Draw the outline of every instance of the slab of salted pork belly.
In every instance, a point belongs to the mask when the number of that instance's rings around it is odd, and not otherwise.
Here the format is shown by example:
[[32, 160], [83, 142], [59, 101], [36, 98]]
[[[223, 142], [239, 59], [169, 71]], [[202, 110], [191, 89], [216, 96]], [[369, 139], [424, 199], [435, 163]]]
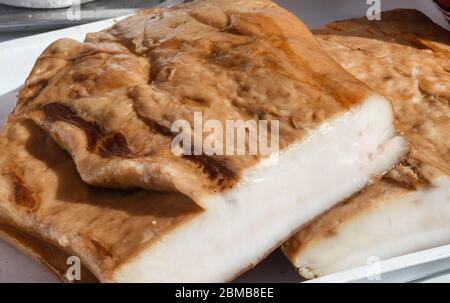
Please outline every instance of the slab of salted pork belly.
[[436, 25], [422, 13], [414, 10], [395, 10], [382, 14], [382, 21], [378, 23], [368, 22], [364, 18], [333, 23], [315, 32], [323, 48], [338, 62], [352, 74], [392, 100], [396, 117], [396, 126], [410, 142], [412, 150], [408, 158], [381, 180], [369, 186], [362, 192], [347, 200], [308, 225], [289, 240], [284, 246], [285, 253], [305, 278], [313, 278], [364, 265], [374, 256], [382, 260], [450, 243], [450, 55], [450, 33]]
[[[98, 33], [89, 34], [83, 44], [66, 38], [55, 42], [40, 57], [19, 96], [18, 104], [3, 135], [3, 145], [11, 153], [3, 155], [3, 203], [9, 209], [4, 215], [16, 225], [28, 229], [82, 257], [83, 262], [100, 281], [183, 282], [219, 282], [229, 280], [257, 263], [304, 224], [365, 186], [368, 181], [392, 168], [409, 147], [395, 132], [391, 103], [350, 75], [322, 51], [310, 31], [294, 16], [270, 1], [197, 1], [176, 7], [146, 10]], [[176, 155], [171, 149], [173, 122], [183, 120], [192, 122], [195, 112], [201, 112], [204, 120], [279, 121], [279, 154], [238, 156]], [[40, 153], [32, 154], [26, 141], [35, 140], [36, 131], [27, 120], [32, 120], [43, 132], [71, 156], [48, 166]], [[29, 164], [39, 166], [41, 177], [37, 178]], [[143, 191], [129, 192], [138, 189], [166, 192], [158, 194]], [[63, 187], [69, 181], [75, 187]], [[74, 168], [81, 178], [77, 179]]]

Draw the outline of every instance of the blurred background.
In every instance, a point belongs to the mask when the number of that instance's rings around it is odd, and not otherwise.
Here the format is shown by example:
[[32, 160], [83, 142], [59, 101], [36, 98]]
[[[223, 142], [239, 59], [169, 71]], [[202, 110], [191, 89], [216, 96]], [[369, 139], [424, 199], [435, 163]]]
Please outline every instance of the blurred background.
[[[62, 0], [0, 0], [0, 42], [16, 38], [76, 25], [131, 14], [141, 9], [161, 5], [168, 5], [183, 2], [183, 0]], [[334, 20], [366, 15], [368, 9], [372, 0], [275, 0], [281, 5], [296, 13], [309, 26], [314, 28]], [[424, 12], [436, 22], [449, 29], [449, 25], [433, 0], [380, 0], [382, 11], [400, 7], [416, 8]], [[449, 0], [436, 0], [445, 2]]]

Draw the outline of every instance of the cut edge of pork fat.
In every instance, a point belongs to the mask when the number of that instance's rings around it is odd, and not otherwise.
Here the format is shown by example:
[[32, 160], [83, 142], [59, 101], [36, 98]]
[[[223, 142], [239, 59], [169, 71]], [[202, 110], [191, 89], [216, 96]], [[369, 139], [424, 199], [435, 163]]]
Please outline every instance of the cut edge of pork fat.
[[244, 183], [239, 187], [216, 196], [208, 197], [209, 201], [203, 204], [211, 206], [204, 213], [183, 226], [154, 245], [151, 250], [145, 251], [128, 263], [117, 269], [110, 280], [119, 282], [124, 281], [212, 281], [217, 282], [231, 280], [238, 273], [257, 264], [265, 255], [261, 255], [261, 251], [269, 252], [275, 248], [301, 225], [305, 224], [342, 200], [361, 189], [372, 179], [384, 173], [395, 165], [400, 157], [404, 156], [408, 149], [408, 145], [402, 137], [398, 137], [392, 125], [392, 115], [390, 103], [381, 97], [374, 96], [368, 98], [361, 106], [325, 125], [312, 133], [306, 141], [293, 147], [280, 156], [277, 165], [262, 166], [246, 175]]
[[[358, 206], [354, 204], [340, 206], [340, 212], [347, 211], [341, 218], [342, 222], [337, 227], [335, 223], [340, 218], [335, 216], [333, 221], [321, 219], [321, 225], [307, 227], [304, 232], [298, 234], [286, 243], [283, 248], [292, 263], [304, 278], [312, 279], [369, 264], [374, 260], [382, 260], [448, 244], [450, 228], [450, 210], [448, 206], [450, 199], [450, 178], [443, 177], [435, 180], [431, 186], [415, 191], [394, 193], [376, 201], [358, 210]], [[305, 234], [310, 232], [310, 238]]]
[[[246, 167], [238, 166], [239, 180], [233, 187], [210, 192], [199, 186], [205, 178], [201, 168], [186, 169], [187, 177], [174, 168], [162, 183], [168, 181], [178, 184], [177, 189], [192, 199], [175, 195], [140, 191], [139, 197], [161, 208], [146, 214], [155, 217], [156, 227], [149, 227], [149, 220], [138, 220], [144, 215], [134, 209], [138, 202], [132, 191], [121, 191], [117, 189], [140, 187], [149, 190], [161, 189], [154, 185], [161, 180], [160, 171], [169, 169], [151, 157], [121, 157], [113, 143], [113, 153], [101, 155], [106, 143], [120, 133], [133, 148], [132, 140], [135, 128], [144, 131], [139, 134], [166, 144], [171, 142], [163, 133], [153, 137], [153, 131], [161, 127], [175, 102], [167, 102], [167, 108], [156, 106], [147, 93], [153, 89], [146, 79], [143, 91], [135, 91], [134, 100], [129, 100], [128, 89], [115, 89], [112, 94], [106, 80], [107, 93], [93, 89], [93, 98], [73, 98], [71, 91], [67, 92], [69, 97], [64, 100], [51, 89], [61, 92], [73, 86], [61, 85], [58, 76], [89, 89], [92, 82], [89, 77], [71, 77], [74, 61], [57, 57], [51, 50], [41, 57], [24, 90], [15, 113], [10, 117], [7, 128], [19, 127], [3, 138], [9, 156], [0, 156], [4, 171], [11, 170], [11, 162], [21, 159], [16, 170], [24, 182], [14, 182], [14, 172], [0, 176], [1, 188], [0, 213], [20, 228], [38, 233], [42, 237], [80, 256], [83, 262], [102, 282], [227, 282], [255, 265], [303, 225], [361, 189], [370, 181], [391, 169], [408, 150], [408, 145], [402, 137], [397, 136], [390, 102], [347, 73], [323, 52], [307, 28], [294, 16], [269, 1], [261, 0], [246, 1], [238, 7], [235, 1], [208, 0], [192, 2], [203, 12], [194, 18], [189, 5], [163, 10], [152, 10], [118, 23], [108, 31], [121, 34], [115, 38], [105, 32], [97, 33], [99, 40], [93, 56], [89, 51], [95, 41], [76, 46], [75, 53], [83, 57], [77, 68], [83, 67], [84, 55], [98, 60], [95, 52], [100, 51], [106, 58], [113, 58], [117, 52], [115, 48], [105, 50], [105, 39], [124, 41], [141, 41], [127, 35], [147, 36], [154, 33], [151, 26], [139, 26], [157, 20], [161, 30], [172, 32], [171, 23], [181, 24], [179, 16], [204, 29], [201, 33], [224, 34], [220, 27], [212, 26], [209, 21], [219, 21], [209, 10], [227, 15], [233, 26], [226, 35], [240, 40], [244, 36], [249, 40], [242, 46], [270, 52], [263, 56], [250, 56], [250, 65], [236, 64], [239, 69], [261, 65], [256, 78], [252, 71], [242, 70], [261, 100], [247, 96], [246, 108], [237, 112], [243, 115], [258, 110], [269, 115], [271, 105], [286, 110], [297, 120], [297, 125], [287, 118], [280, 122], [287, 132], [280, 138], [284, 145], [279, 154], [257, 163], [249, 159]], [[29, 151], [29, 143], [16, 148], [11, 142], [38, 135], [18, 126], [32, 114], [49, 104], [63, 111], [52, 116], [32, 118], [42, 132], [42, 145], [52, 139], [71, 156], [60, 160], [70, 169], [64, 171], [84, 195], [65, 193], [73, 203], [60, 203], [62, 177], [54, 173], [61, 165], [49, 167]], [[27, 194], [43, 204], [27, 212], [14, 199], [14, 187], [21, 189], [23, 184]], [[284, 98], [268, 98], [274, 76], [293, 87]], [[129, 110], [114, 111], [113, 101], [127, 109], [132, 101], [142, 106], [140, 113], [162, 125], [145, 124]], [[53, 73], [50, 82], [37, 81], [34, 77], [48, 77], [45, 67], [62, 67]], [[90, 151], [86, 128], [82, 126], [95, 127], [94, 140]], [[146, 175], [134, 168], [149, 162], [155, 164]], [[118, 49], [129, 58], [135, 58], [133, 52], [121, 45]], [[216, 71], [216, 56], [211, 56], [207, 66]], [[109, 167], [111, 173], [100, 177], [98, 167]], [[34, 173], [45, 174], [47, 184], [39, 183], [43, 178], [30, 178]], [[66, 56], [66, 42], [53, 45]], [[121, 233], [119, 238], [104, 231], [106, 227]], [[210, 114], [219, 115], [220, 103], [211, 108]], [[113, 207], [103, 201], [104, 197], [117, 199]], [[131, 244], [122, 240], [129, 234], [137, 236]], [[234, 77], [235, 70], [228, 67], [219, 69]], [[87, 177], [99, 177], [90, 183], [83, 177], [83, 164]], [[124, 121], [134, 123], [133, 128], [119, 127]], [[167, 82], [164, 87], [171, 93], [174, 89], [173, 83]], [[225, 60], [234, 48], [225, 48], [227, 52], [220, 59]], [[178, 164], [191, 168], [183, 159], [176, 159]], [[79, 224], [93, 215], [86, 228]], [[154, 16], [165, 15], [167, 25]], [[227, 159], [226, 164], [237, 165], [236, 159]], [[100, 186], [116, 188], [112, 194]], [[186, 78], [176, 79], [178, 84], [186, 84]], [[216, 184], [208, 180], [205, 184], [217, 189]], [[155, 182], [139, 182], [153, 176]], [[123, 227], [120, 220], [126, 220], [131, 226]], [[85, 182], [79, 181], [74, 165]], [[275, 56], [282, 65], [273, 66]], [[129, 30], [136, 20], [138, 29]], [[190, 30], [187, 26], [180, 25], [179, 30]], [[165, 228], [158, 229], [158, 219]], [[187, 46], [198, 45], [195, 39]], [[245, 35], [237, 35], [235, 30], [242, 31]], [[110, 80], [112, 71], [104, 76]], [[168, 42], [167, 47], [179, 44]]]
[[[392, 122], [391, 106], [384, 98], [375, 96], [369, 98], [359, 106], [312, 132], [306, 141], [292, 147], [280, 156], [277, 165], [262, 165], [244, 178], [245, 182], [239, 187], [217, 195], [208, 197], [210, 208], [199, 211], [181, 198], [175, 203], [168, 203], [154, 219], [156, 226], [172, 216], [179, 218], [160, 234], [142, 224], [138, 216], [149, 215], [137, 210], [145, 206], [125, 196], [113, 204], [102, 202], [97, 207], [93, 194], [108, 199], [106, 191], [88, 186], [81, 181], [69, 158], [62, 153], [50, 140], [45, 141], [45, 134], [35, 125], [31, 133], [12, 117], [8, 128], [18, 127], [8, 135], [2, 134], [2, 140], [14, 140], [2, 143], [8, 150], [2, 161], [2, 167], [7, 168], [14, 162], [21, 166], [32, 167], [45, 165], [40, 158], [30, 154], [29, 145], [44, 141], [42, 148], [46, 155], [61, 154], [53, 160], [59, 162], [58, 166], [48, 168], [36, 178], [39, 169], [29, 171], [23, 181], [27, 189], [41, 204], [37, 210], [29, 211], [13, 201], [2, 200], [0, 204], [0, 214], [10, 228], [17, 228], [44, 241], [61, 250], [80, 257], [84, 265], [102, 282], [219, 282], [230, 281], [240, 273], [253, 267], [303, 225], [333, 206], [335, 202], [344, 199], [396, 164], [398, 159], [409, 149], [404, 140], [396, 135]], [[113, 242], [115, 248], [111, 253], [105, 243], [100, 245], [98, 254], [90, 251], [90, 242], [108, 243], [110, 236], [94, 229], [108, 218], [122, 217], [120, 209], [130, 216], [136, 216], [127, 219], [129, 223], [136, 221], [134, 229], [119, 226], [120, 220], [111, 221], [109, 229], [122, 232], [124, 228], [133, 233], [142, 233], [143, 238], [150, 237], [151, 242], [139, 244], [138, 248], [131, 248], [137, 243], [131, 242], [124, 258], [115, 255], [114, 250], [122, 251], [125, 244]], [[66, 174], [70, 174], [71, 186], [82, 193], [86, 190], [95, 191], [88, 195], [93, 201], [84, 201], [76, 195], [66, 201], [59, 199], [59, 185]], [[149, 192], [147, 202], [164, 206], [166, 202], [156, 200], [166, 196]], [[42, 250], [25, 243], [21, 248], [33, 256], [40, 255]], [[185, 205], [195, 209], [195, 214], [175, 209], [165, 209], [171, 205]], [[62, 266], [46, 259], [48, 254], [38, 259], [47, 266]], [[5, 200], [15, 188], [0, 192]], [[6, 190], [10, 181], [5, 177], [0, 179]], [[86, 227], [77, 232], [78, 225], [85, 221]], [[91, 221], [89, 212], [102, 219]], [[72, 217], [84, 221], [70, 223]], [[113, 265], [108, 265], [110, 257], [116, 260]], [[83, 219], [79, 218], [81, 209], [85, 209]], [[17, 247], [21, 239], [10, 242]], [[40, 178], [47, 180], [45, 185], [40, 183]], [[61, 227], [57, 222], [66, 222]]]
[[[396, 124], [411, 146], [411, 153], [397, 167], [384, 177], [308, 224], [283, 245], [283, 251], [302, 276], [311, 279], [370, 264], [375, 260], [384, 260], [448, 244], [450, 240], [450, 172], [448, 146], [449, 131], [448, 101], [449, 95], [448, 50], [450, 43], [450, 34], [435, 24], [421, 12], [414, 10], [401, 9], [382, 13], [382, 22], [376, 24], [361, 18], [334, 22], [315, 32], [325, 50], [350, 72], [368, 82], [378, 91], [385, 94], [392, 100], [396, 116]], [[423, 86], [427, 79], [434, 79], [430, 86]], [[418, 92], [411, 83], [419, 83], [421, 88]], [[401, 69], [415, 71], [410, 73], [401, 73]], [[384, 59], [380, 59], [379, 53], [384, 53]]]

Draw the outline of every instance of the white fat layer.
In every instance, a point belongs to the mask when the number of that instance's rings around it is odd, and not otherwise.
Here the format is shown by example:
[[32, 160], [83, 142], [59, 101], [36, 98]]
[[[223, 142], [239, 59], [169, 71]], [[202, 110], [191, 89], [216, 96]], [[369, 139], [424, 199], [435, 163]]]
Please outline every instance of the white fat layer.
[[121, 266], [115, 273], [111, 280], [121, 282], [223, 282], [231, 279], [240, 272], [255, 265], [269, 252], [286, 239], [297, 229], [323, 212], [362, 188], [371, 178], [384, 172], [395, 164], [397, 160], [407, 152], [407, 144], [403, 139], [395, 136], [395, 131], [392, 125], [393, 118], [390, 104], [382, 97], [370, 97], [362, 105], [324, 125], [320, 129], [310, 133], [307, 140], [294, 146], [280, 156], [276, 165], [263, 165], [248, 172], [242, 183], [237, 187], [220, 195], [207, 197], [201, 204], [209, 206], [204, 213], [195, 219], [166, 235], [130, 262]]
[[436, 247], [450, 243], [450, 178], [445, 179], [441, 178], [430, 187], [426, 189], [399, 196], [395, 196], [380, 202], [377, 206], [359, 214], [341, 224], [334, 236], [318, 240], [300, 252], [296, 257], [296, 266], [300, 268], [305, 267], [320, 275], [325, 275], [365, 265], [374, 260], [383, 260], [419, 251]]

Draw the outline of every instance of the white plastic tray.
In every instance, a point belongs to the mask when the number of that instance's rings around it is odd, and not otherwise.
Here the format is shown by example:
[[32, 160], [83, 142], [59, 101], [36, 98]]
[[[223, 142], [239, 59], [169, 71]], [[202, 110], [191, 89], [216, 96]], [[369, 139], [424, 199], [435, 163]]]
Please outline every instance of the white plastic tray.
[[[4, 123], [7, 114], [13, 108], [18, 90], [30, 71], [36, 59], [46, 46], [58, 38], [68, 37], [82, 41], [86, 33], [103, 29], [113, 24], [113, 19], [89, 24], [0, 43], [0, 126]], [[435, 275], [450, 269], [450, 245], [384, 261], [379, 264], [351, 270], [324, 277], [310, 282], [362, 282], [367, 281], [380, 282], [408, 282], [433, 276], [433, 280], [450, 282], [450, 276], [442, 276], [437, 279]], [[334, 20], [364, 15], [367, 7], [364, 0], [352, 0], [334, 1], [331, 8], [329, 0], [301, 1], [291, 1], [287, 0], [279, 2], [300, 15], [309, 26], [316, 27]], [[44, 269], [4, 242], [0, 241], [0, 282], [56, 282], [55, 278]], [[253, 270], [237, 280], [240, 282], [297, 282], [302, 281], [281, 253], [278, 251]], [[442, 25], [446, 27], [446, 23], [430, 1], [420, 0], [392, 0], [382, 9], [391, 9], [397, 7], [416, 7], [426, 13]], [[375, 270], [379, 270], [381, 280], [368, 280], [367, 275]], [[335, 6], [336, 1], [340, 4]]]

